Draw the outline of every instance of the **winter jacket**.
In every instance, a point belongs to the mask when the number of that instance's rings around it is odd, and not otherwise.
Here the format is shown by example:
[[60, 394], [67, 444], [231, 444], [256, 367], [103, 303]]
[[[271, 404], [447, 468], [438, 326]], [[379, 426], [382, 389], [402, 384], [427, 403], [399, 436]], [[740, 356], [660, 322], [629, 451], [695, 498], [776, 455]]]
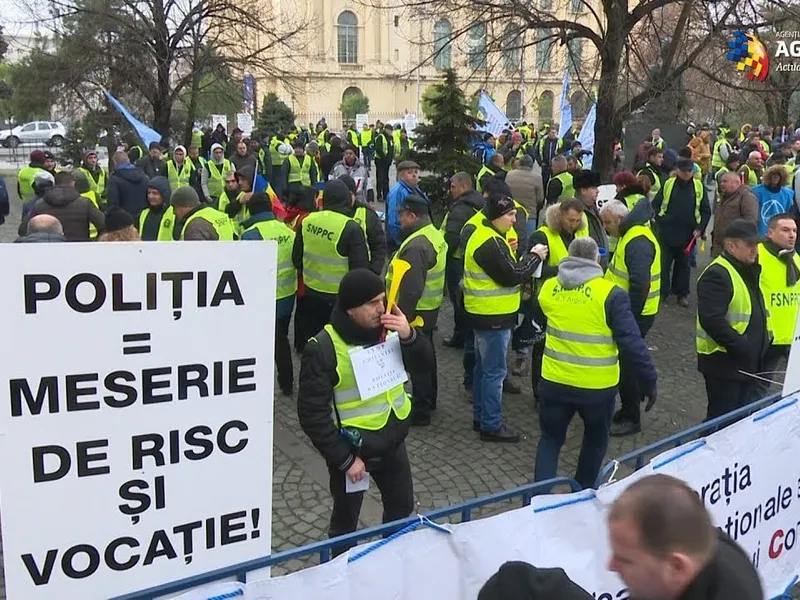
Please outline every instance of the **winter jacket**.
[[51, 188], [46, 191], [44, 198], [36, 202], [32, 209], [23, 219], [18, 228], [18, 234], [22, 236], [26, 235], [28, 222], [33, 217], [40, 214], [47, 214], [58, 218], [62, 225], [64, 232], [64, 236], [67, 241], [89, 241], [89, 227], [90, 221], [101, 232], [105, 226], [105, 217], [87, 198], [83, 197], [72, 187], [59, 185]]
[[208, 206], [202, 203], [190, 211], [181, 219], [176, 219], [176, 225], [174, 231], [174, 237], [179, 240], [182, 229], [184, 241], [219, 241], [219, 235], [211, 222], [204, 218], [196, 218], [189, 222], [184, 229], [183, 224], [188, 222], [191, 217], [197, 212]]
[[387, 245], [390, 252], [396, 251], [399, 247], [401, 243], [400, 231], [401, 227], [397, 210], [407, 196], [413, 194], [421, 197], [428, 201], [429, 208], [430, 202], [422, 190], [418, 187], [412, 188], [399, 178], [390, 191], [386, 203], [386, 221]]
[[667, 212], [662, 217], [659, 214], [663, 200], [664, 185], [653, 200], [652, 204], [655, 216], [659, 241], [666, 246], [676, 248], [684, 248], [691, 239], [694, 231], [699, 230], [701, 234], [704, 233], [711, 215], [708, 200], [707, 192], [703, 186], [703, 194], [699, 209], [700, 213], [700, 222], [698, 226], [695, 216], [695, 202], [694, 179], [684, 181], [676, 177]]
[[[629, 276], [629, 287], [628, 294], [632, 312], [635, 318], [639, 319], [648, 295], [650, 291], [651, 271], [655, 259], [656, 249], [652, 241], [645, 236], [641, 235], [628, 242], [625, 254], [625, 263]], [[633, 227], [639, 225], [646, 225], [652, 219], [652, 206], [646, 199], [638, 202], [620, 224], [619, 238], [621, 238]]]
[[544, 203], [544, 193], [543, 182], [540, 174], [534, 173], [532, 169], [521, 167], [509, 172], [504, 180], [511, 190], [513, 198], [527, 209], [530, 218], [536, 218]]
[[[563, 147], [563, 143], [559, 138], [551, 139], [547, 137], [540, 143], [542, 149], [540, 154], [537, 156], [537, 160], [540, 166], [544, 169], [549, 170], [551, 161], [560, 151]], [[537, 153], [538, 151], [538, 145], [537, 146]]]
[[475, 190], [471, 190], [456, 198], [450, 208], [445, 227], [444, 236], [448, 246], [448, 261], [459, 248], [461, 241], [461, 232], [468, 220], [473, 217], [476, 212], [483, 209], [485, 200], [481, 194]]
[[45, 232], [35, 232], [24, 236], [21, 236], [14, 240], [14, 243], [49, 243], [66, 242], [65, 237], [61, 234]]
[[127, 162], [116, 167], [109, 179], [107, 189], [108, 205], [115, 206], [123, 209], [131, 215], [136, 222], [141, 211], [147, 207], [146, 195], [149, 182], [148, 176], [140, 169]]
[[718, 265], [710, 265], [698, 279], [697, 286], [698, 317], [700, 325], [710, 338], [725, 348], [727, 352], [716, 352], [710, 355], [698, 354], [698, 370], [704, 374], [738, 380], [748, 380], [748, 376], [738, 373], [740, 369], [748, 373], [759, 373], [766, 353], [770, 344], [770, 338], [766, 328], [766, 309], [759, 288], [760, 265], [747, 265], [723, 252], [721, 256], [731, 264], [741, 276], [747, 286], [751, 303], [751, 319], [743, 334], [737, 333], [726, 319], [727, 309], [733, 294], [733, 285], [727, 270]]
[[356, 184], [356, 201], [362, 203], [368, 201], [368, 190], [373, 190], [373, 184], [371, 180], [369, 171], [358, 159], [352, 166], [348, 166], [344, 161], [340, 161], [333, 165], [328, 179], [337, 179], [344, 175], [348, 175], [353, 178]]
[[722, 253], [724, 245], [724, 233], [728, 226], [736, 219], [745, 219], [758, 225], [759, 218], [759, 203], [748, 185], [740, 185], [736, 191], [727, 196], [721, 192], [714, 213], [714, 227], [712, 233], [711, 257], [714, 258]]
[[240, 156], [238, 153], [231, 155], [230, 160], [235, 171], [241, 171], [243, 168], [250, 167], [258, 171], [260, 166], [256, 156], [250, 153]]
[[[522, 285], [531, 278], [541, 261], [537, 254], [525, 253], [519, 261], [509, 248], [508, 244], [496, 236], [492, 236], [474, 250], [472, 257], [485, 274], [489, 276], [494, 282], [503, 287], [510, 287]], [[484, 315], [466, 314], [474, 329], [509, 329], [517, 326], [517, 310], [513, 313], [498, 315]], [[484, 218], [482, 226], [495, 229], [489, 220]]]
[[711, 135], [710, 131], [701, 131], [701, 133], [693, 137], [688, 145], [692, 150], [692, 160], [699, 166], [702, 173], [705, 174], [709, 172], [711, 167], [711, 160], [712, 156], [710, 139]]
[[[408, 262], [411, 266], [402, 279], [398, 295], [397, 304], [410, 322], [420, 315], [424, 321], [423, 329], [432, 330], [437, 324], [439, 309], [417, 312], [415, 307], [423, 294], [427, 278], [427, 272], [437, 264], [437, 251], [425, 236], [418, 236], [407, 244], [397, 253], [396, 257]], [[401, 231], [401, 236], [405, 239], [420, 229], [432, 223], [428, 217], [421, 217], [411, 228]]]
[[[607, 297], [604, 305], [606, 321], [619, 352], [620, 362], [630, 366], [630, 371], [636, 375], [645, 394], [655, 390], [657, 377], [656, 371], [631, 308], [628, 293], [616, 286]], [[569, 256], [560, 262], [557, 278], [560, 285], [567, 289], [573, 289], [593, 279], [603, 277], [603, 271], [599, 264], [591, 260]], [[617, 386], [605, 389], [588, 389], [556, 383], [542, 378], [539, 384], [539, 395], [560, 399], [567, 403], [586, 404], [608, 398], [609, 392]], [[544, 322], [546, 316], [538, 305], [533, 310], [537, 322]]]
[[323, 155], [321, 161], [322, 181], [327, 181], [330, 177], [331, 172], [334, 166], [343, 159], [343, 151], [341, 147], [331, 146], [331, 150]]
[[[351, 466], [358, 455], [369, 466], [370, 460], [392, 453], [406, 437], [409, 429], [409, 419], [399, 420], [392, 411], [384, 428], [376, 431], [360, 430], [363, 445], [358, 449], [354, 448], [340, 433], [333, 409], [334, 388], [338, 382], [334, 349], [330, 336], [323, 330], [306, 344], [301, 361], [297, 401], [299, 422], [302, 429], [325, 460], [327, 464], [344, 472]], [[332, 311], [330, 323], [347, 344], [365, 346], [378, 343], [383, 329], [366, 330], [357, 326], [337, 304]], [[429, 369], [433, 360], [432, 347], [415, 332], [409, 340], [401, 341], [404, 364], [411, 372]]]
[[358, 208], [364, 208], [366, 212], [366, 220], [365, 224], [367, 245], [369, 249], [369, 268], [375, 273], [379, 275], [383, 275], [383, 269], [387, 259], [387, 247], [385, 234], [382, 221], [373, 208], [362, 202], [357, 201], [352, 208], [353, 216]]
[[[147, 214], [145, 221], [139, 232], [140, 238], [144, 241], [156, 241], [159, 234], [162, 216], [164, 212], [168, 207], [170, 203], [171, 191], [168, 179], [166, 177], [156, 176], [149, 182], [148, 187], [157, 190], [161, 196], [162, 200], [162, 204], [157, 207], [147, 206], [150, 210]], [[173, 225], [173, 237], [177, 228]], [[136, 222], [138, 228], [138, 219]], [[177, 226], [177, 219], [175, 224]]]
[[[360, 268], [370, 268], [366, 238], [359, 224], [352, 220], [345, 225], [336, 248], [339, 255], [348, 258], [349, 270]], [[299, 274], [302, 274], [303, 266], [304, 246], [302, 228], [296, 234], [292, 254], [292, 261]], [[344, 205], [329, 205], [324, 208], [351, 218], [352, 212], [352, 207]], [[323, 297], [330, 302], [334, 302], [337, 295], [319, 292], [306, 288], [305, 293]]]
[[768, 228], [767, 224], [770, 218], [778, 214], [789, 212], [794, 203], [794, 193], [790, 188], [784, 187], [772, 188], [764, 184], [760, 184], [752, 188], [753, 195], [757, 198], [759, 209], [759, 218], [757, 223], [761, 234], [765, 236]]
[[149, 154], [136, 162], [136, 166], [144, 172], [147, 177], [151, 179], [161, 174], [164, 168], [164, 160], [160, 158], [153, 158]]
[[[590, 206], [585, 204], [584, 216], [588, 224], [589, 232], [589, 236], [597, 242], [598, 247], [609, 250], [609, 244], [608, 235], [603, 225], [595, 202], [592, 202]], [[603, 270], [607, 269], [608, 265], [608, 253], [601, 258], [600, 264]]]

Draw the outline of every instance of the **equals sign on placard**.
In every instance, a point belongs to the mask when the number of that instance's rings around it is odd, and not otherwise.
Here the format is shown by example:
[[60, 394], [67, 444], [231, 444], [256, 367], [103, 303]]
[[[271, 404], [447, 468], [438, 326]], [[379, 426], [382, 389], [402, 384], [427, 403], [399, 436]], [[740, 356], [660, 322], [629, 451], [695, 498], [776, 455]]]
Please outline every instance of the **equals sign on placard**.
[[148, 333], [136, 333], [134, 334], [123, 334], [122, 338], [123, 344], [123, 355], [151, 353], [151, 348], [150, 343], [151, 335]]

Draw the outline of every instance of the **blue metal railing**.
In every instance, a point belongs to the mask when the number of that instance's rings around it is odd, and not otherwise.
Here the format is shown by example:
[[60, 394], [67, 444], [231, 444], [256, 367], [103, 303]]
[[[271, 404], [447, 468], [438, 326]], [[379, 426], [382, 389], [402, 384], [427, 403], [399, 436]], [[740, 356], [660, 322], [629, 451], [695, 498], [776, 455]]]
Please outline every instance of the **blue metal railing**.
[[595, 488], [607, 481], [610, 475], [618, 465], [633, 466], [634, 471], [644, 467], [648, 458], [652, 456], [681, 445], [702, 436], [706, 436], [738, 421], [756, 412], [781, 400], [782, 396], [778, 393], [764, 398], [734, 411], [675, 434], [664, 439], [634, 451], [612, 461], [604, 467], [595, 483]]
[[[240, 581], [244, 581], [247, 572], [272, 566], [292, 560], [316, 554], [320, 555], [320, 562], [330, 561], [331, 549], [338, 546], [351, 546], [367, 539], [386, 536], [416, 523], [420, 523], [419, 515], [354, 532], [350, 534], [285, 551], [166, 584], [138, 592], [117, 597], [113, 600], [150, 600], [156, 597], [178, 592], [234, 576]], [[460, 522], [470, 521], [473, 511], [481, 507], [521, 497], [523, 506], [529, 505], [532, 497], [542, 493], [549, 493], [552, 487], [558, 485], [568, 485], [573, 493], [581, 490], [580, 485], [572, 479], [564, 478], [558, 478], [530, 484], [484, 496], [471, 500], [425, 512], [424, 516], [431, 520], [460, 515]]]

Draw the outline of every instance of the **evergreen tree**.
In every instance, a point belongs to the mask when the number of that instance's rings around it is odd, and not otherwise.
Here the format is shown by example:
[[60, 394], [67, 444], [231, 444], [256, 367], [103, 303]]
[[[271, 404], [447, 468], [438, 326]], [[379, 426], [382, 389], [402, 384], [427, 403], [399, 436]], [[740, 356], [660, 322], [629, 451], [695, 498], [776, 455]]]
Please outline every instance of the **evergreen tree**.
[[295, 120], [295, 116], [291, 109], [282, 101], [278, 97], [275, 93], [271, 92], [264, 96], [261, 112], [258, 121], [258, 132], [267, 131], [270, 135], [274, 135], [279, 130], [285, 135], [293, 124]]
[[434, 213], [444, 214], [449, 193], [449, 180], [456, 172], [465, 171], [475, 175], [480, 167], [479, 161], [471, 155], [473, 127], [484, 122], [472, 115], [472, 109], [463, 91], [458, 86], [455, 72], [450, 69], [445, 72], [444, 82], [435, 84], [426, 94], [424, 105], [425, 124], [417, 124], [416, 131], [414, 160], [419, 163], [422, 171], [433, 173], [422, 178], [421, 185], [433, 203]]
[[369, 112], [369, 98], [360, 93], [351, 93], [345, 95], [340, 105], [339, 109], [342, 114], [343, 120], [345, 123], [350, 122], [354, 122], [357, 114], [365, 114]]

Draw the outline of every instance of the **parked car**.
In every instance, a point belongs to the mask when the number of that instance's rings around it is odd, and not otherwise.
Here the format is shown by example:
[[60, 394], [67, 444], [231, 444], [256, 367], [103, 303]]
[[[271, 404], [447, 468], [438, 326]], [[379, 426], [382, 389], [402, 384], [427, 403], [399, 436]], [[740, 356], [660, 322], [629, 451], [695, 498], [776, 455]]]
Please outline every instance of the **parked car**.
[[6, 147], [15, 148], [21, 144], [41, 143], [51, 146], [61, 146], [66, 136], [66, 128], [61, 122], [39, 121], [35, 121], [18, 125], [9, 130], [0, 130], [0, 144]]

